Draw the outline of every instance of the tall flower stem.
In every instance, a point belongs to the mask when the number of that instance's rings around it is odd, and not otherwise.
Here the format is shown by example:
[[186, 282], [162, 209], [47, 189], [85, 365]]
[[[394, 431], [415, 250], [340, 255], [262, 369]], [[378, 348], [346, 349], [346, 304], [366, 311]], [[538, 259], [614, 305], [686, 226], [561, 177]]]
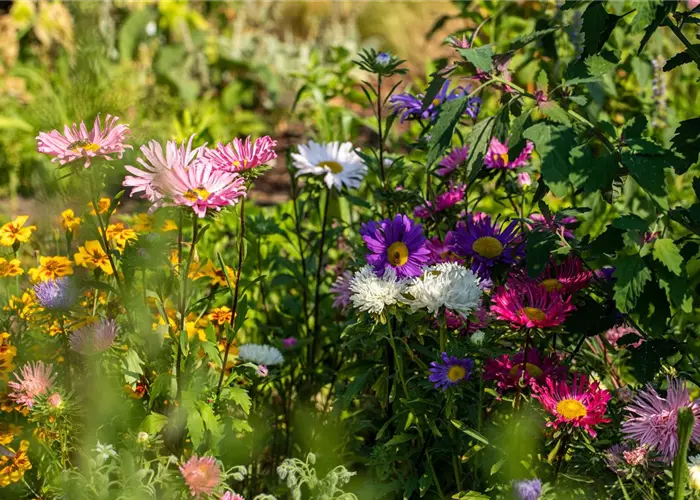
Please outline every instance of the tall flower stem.
[[[304, 279], [304, 283], [302, 287], [302, 301], [303, 313], [307, 334], [309, 333], [308, 300], [308, 278], [307, 280], [308, 275], [304, 251], [303, 240], [301, 230], [301, 216], [298, 204], [298, 188], [296, 180], [293, 175], [291, 181], [292, 191], [292, 199], [294, 210], [293, 214], [294, 216], [295, 231], [297, 239], [299, 250], [302, 271], [302, 275]], [[290, 161], [288, 156], [287, 162]]]
[[189, 273], [193, 259], [199, 231], [199, 220], [197, 215], [193, 212], [192, 244], [189, 252], [184, 270], [182, 268], [182, 252], [183, 254], [182, 229], [183, 218], [181, 215], [178, 236], [178, 254], [179, 258], [178, 265], [181, 280], [179, 309], [180, 315], [180, 324], [179, 335], [177, 342], [176, 377], [177, 385], [177, 401], [180, 402], [182, 394], [182, 366], [183, 351], [182, 349], [183, 335], [187, 336], [186, 327], [186, 321], [188, 301], [188, 293]]
[[518, 384], [516, 396], [514, 405], [517, 409], [520, 403], [522, 387], [520, 381], [526, 375], [527, 365], [527, 359], [528, 349], [530, 341], [530, 335], [528, 329], [525, 334], [525, 338], [523, 354], [523, 361], [521, 367], [521, 371], [520, 376], [518, 379]]
[[386, 173], [385, 175], [383, 150], [384, 144], [382, 116], [382, 110], [383, 106], [381, 90], [382, 90], [382, 76], [378, 74], [377, 87], [377, 109], [378, 131], [378, 139], [379, 143], [378, 154], [379, 168], [381, 177], [382, 185], [385, 191], [387, 190]]
[[[242, 272], [242, 266], [244, 257], [245, 233], [245, 198], [241, 198], [240, 209], [240, 226], [239, 237], [238, 260], [236, 273], [233, 292], [233, 301], [230, 320], [231, 330], [227, 339], [225, 349], [215, 400], [218, 402], [221, 392], [231, 345], [235, 337], [235, 322], [239, 298], [240, 280]], [[224, 274], [226, 272], [224, 267]]]
[[313, 338], [309, 355], [308, 362], [309, 370], [311, 370], [315, 361], [320, 332], [320, 300], [321, 278], [327, 225], [330, 200], [331, 196], [331, 190], [327, 189], [322, 217], [322, 221], [320, 238], [318, 250], [318, 259], [315, 280], [314, 311], [314, 325]]

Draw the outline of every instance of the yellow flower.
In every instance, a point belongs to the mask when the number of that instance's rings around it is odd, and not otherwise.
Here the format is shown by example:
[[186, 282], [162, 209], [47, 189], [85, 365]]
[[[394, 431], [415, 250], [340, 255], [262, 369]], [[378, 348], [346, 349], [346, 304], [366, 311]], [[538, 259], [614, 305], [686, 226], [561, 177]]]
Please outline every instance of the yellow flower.
[[208, 315], [209, 320], [219, 325], [222, 325], [226, 323], [230, 323], [232, 314], [230, 308], [226, 306], [223, 306], [218, 308], [213, 309]]
[[117, 223], [115, 224], [110, 224], [106, 229], [106, 236], [120, 252], [123, 251], [128, 240], [135, 240], [138, 238], [136, 233], [133, 229], [125, 228], [123, 223]]
[[176, 222], [171, 219], [166, 219], [162, 227], [162, 231], [165, 232], [176, 231], [178, 228]]
[[16, 356], [17, 350], [15, 346], [11, 345], [10, 340], [10, 334], [5, 332], [6, 333], [0, 333], [0, 374], [6, 374], [12, 372], [14, 369], [13, 361], [15, 356]]
[[23, 292], [21, 299], [13, 295], [9, 300], [8, 305], [3, 307], [3, 310], [14, 312], [21, 319], [26, 320], [36, 311], [41, 309], [37, 304], [33, 293], [27, 292]]
[[13, 259], [9, 261], [3, 258], [0, 258], [0, 277], [12, 277], [21, 275], [25, 272], [21, 267], [21, 263], [19, 259]]
[[[226, 370], [230, 370], [232, 368], [236, 365], [239, 352], [239, 350], [233, 341], [229, 348], [229, 354], [226, 365]], [[227, 341], [223, 338], [218, 344], [218, 349], [221, 354], [221, 359], [223, 359]]]
[[13, 455], [9, 457], [4, 455], [0, 456], [0, 487], [5, 487], [13, 483], [19, 482], [23, 478], [25, 471], [33, 468], [26, 453], [29, 446], [29, 442], [22, 439], [19, 449], [16, 453], [12, 449], [8, 448]]
[[89, 269], [94, 269], [99, 268], [107, 274], [112, 275], [113, 271], [107, 255], [103, 250], [99, 241], [95, 240], [86, 241], [84, 245], [78, 248], [78, 253], [74, 254], [74, 259], [76, 264]]
[[144, 213], [140, 213], [135, 215], [132, 221], [132, 225], [135, 231], [140, 232], [148, 232], [152, 231], [153, 227], [153, 222], [150, 216]]
[[76, 217], [72, 209], [66, 209], [61, 214], [62, 220], [62, 224], [63, 228], [67, 231], [73, 231], [79, 227], [82, 223], [82, 219], [80, 217]]
[[0, 244], [7, 246], [11, 246], [18, 242], [26, 243], [29, 239], [32, 233], [37, 229], [35, 225], [24, 227], [24, 225], [28, 219], [28, 216], [18, 216], [15, 220], [0, 227]]
[[6, 446], [12, 443], [15, 437], [19, 435], [23, 428], [10, 423], [4, 422], [0, 422], [0, 445]]
[[[208, 261], [205, 265], [200, 268], [193, 276], [189, 276], [193, 279], [198, 279], [205, 276], [210, 278], [210, 284], [212, 285], [227, 286], [226, 276], [222, 270], [214, 267], [211, 261]], [[235, 277], [235, 271], [230, 267], [226, 265], [226, 270], [229, 280], [234, 281]]]
[[33, 281], [43, 281], [54, 280], [59, 277], [73, 274], [73, 271], [71, 262], [68, 258], [61, 256], [42, 257], [40, 259], [40, 267], [36, 268], [32, 268], [28, 270], [29, 275]]
[[[103, 214], [107, 212], [111, 204], [111, 199], [107, 197], [103, 198], [100, 198], [98, 202], [98, 209], [100, 214]], [[96, 215], [96, 213], [92, 202], [88, 202], [88, 206], [90, 209], [90, 215]]]

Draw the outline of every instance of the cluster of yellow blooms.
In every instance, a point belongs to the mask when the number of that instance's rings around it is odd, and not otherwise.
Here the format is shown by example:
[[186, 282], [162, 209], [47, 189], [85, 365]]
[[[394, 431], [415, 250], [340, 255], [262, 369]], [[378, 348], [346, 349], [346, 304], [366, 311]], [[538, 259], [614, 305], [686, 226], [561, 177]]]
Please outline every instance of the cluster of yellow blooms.
[[29, 446], [29, 442], [25, 440], [21, 440], [19, 449], [16, 452], [10, 448], [7, 449], [11, 452], [10, 456], [0, 455], [0, 487], [4, 487], [22, 480], [26, 471], [33, 467], [27, 455], [27, 451]]

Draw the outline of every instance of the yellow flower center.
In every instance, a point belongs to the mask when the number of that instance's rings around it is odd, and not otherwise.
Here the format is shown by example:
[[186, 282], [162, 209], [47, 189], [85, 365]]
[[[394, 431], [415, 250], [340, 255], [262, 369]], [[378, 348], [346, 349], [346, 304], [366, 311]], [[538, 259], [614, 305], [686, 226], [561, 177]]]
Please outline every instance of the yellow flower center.
[[[544, 372], [536, 365], [529, 363], [525, 363], [525, 370], [528, 374], [530, 376], [534, 378], [539, 378]], [[522, 363], [519, 363], [511, 369], [509, 373], [513, 377], [517, 376], [522, 367]]]
[[436, 98], [431, 101], [432, 105], [436, 107], [440, 105], [441, 104], [441, 100], [438, 98]]
[[397, 267], [405, 265], [408, 260], [409, 254], [408, 248], [403, 242], [397, 241], [390, 245], [387, 251], [387, 257], [389, 262], [392, 266]]
[[343, 171], [343, 167], [339, 162], [333, 161], [323, 161], [318, 164], [319, 167], [324, 167], [329, 169], [332, 173], [337, 174]]
[[494, 258], [500, 256], [503, 252], [503, 246], [497, 238], [490, 236], [485, 236], [477, 239], [472, 246], [472, 250], [481, 256], [487, 258]]
[[248, 161], [249, 160], [245, 159], [242, 162], [237, 160], [234, 161], [232, 165], [234, 170], [243, 170], [247, 169]]
[[463, 379], [466, 375], [466, 371], [463, 366], [458, 365], [454, 365], [449, 368], [447, 375], [449, 379], [453, 382], [457, 382]]
[[101, 146], [97, 144], [84, 140], [79, 140], [69, 144], [67, 149], [75, 153], [80, 153], [81, 150], [95, 152], [99, 150]]
[[575, 399], [565, 399], [558, 402], [556, 408], [557, 413], [563, 417], [568, 420], [572, 420], [578, 418], [587, 416], [587, 410], [585, 406], [579, 401]]
[[183, 195], [188, 201], [195, 202], [199, 200], [206, 201], [211, 194], [203, 187], [193, 189], [189, 190]]
[[544, 288], [547, 292], [551, 292], [556, 290], [560, 290], [564, 287], [561, 282], [554, 278], [544, 279], [539, 285]]
[[503, 153], [503, 154], [497, 156], [502, 160], [504, 165], [507, 165], [509, 161], [509, 157], [507, 153]]
[[546, 313], [539, 308], [529, 307], [523, 307], [523, 311], [527, 318], [533, 321], [542, 321], [546, 320]]

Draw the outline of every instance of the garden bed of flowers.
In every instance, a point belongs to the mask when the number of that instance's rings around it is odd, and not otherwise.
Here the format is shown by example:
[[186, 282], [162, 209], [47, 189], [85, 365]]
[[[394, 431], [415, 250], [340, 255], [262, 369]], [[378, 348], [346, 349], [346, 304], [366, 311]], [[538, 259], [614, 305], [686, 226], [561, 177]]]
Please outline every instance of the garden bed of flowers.
[[[401, 87], [411, 77], [401, 57], [367, 48], [352, 57], [355, 90], [365, 98], [365, 141], [344, 135], [324, 107], [297, 145], [280, 148], [274, 133], [206, 140], [192, 133], [165, 140], [135, 137], [129, 124], [106, 109], [96, 116], [81, 116], [53, 130], [36, 130], [36, 150], [70, 189], [69, 202], [46, 214], [16, 214], [0, 227], [0, 371], [3, 376], [0, 413], [0, 498], [55, 499], [479, 499], [678, 499], [700, 494], [700, 381], [697, 286], [700, 281], [699, 119], [692, 109], [662, 111], [667, 73], [692, 76], [688, 92], [696, 97], [700, 53], [690, 34], [700, 21], [699, 7], [677, 2], [567, 2], [542, 8], [534, 29], [507, 40], [496, 36], [498, 10], [445, 41], [453, 55], [440, 63], [419, 92]], [[634, 71], [651, 39], [681, 51], [652, 66], [654, 110], [649, 113], [615, 95], [616, 82]], [[290, 180], [289, 202], [258, 207], [250, 192], [274, 165], [284, 165]], [[535, 65], [530, 82], [517, 79], [517, 64]], [[301, 103], [313, 89], [305, 84], [296, 98]]]

